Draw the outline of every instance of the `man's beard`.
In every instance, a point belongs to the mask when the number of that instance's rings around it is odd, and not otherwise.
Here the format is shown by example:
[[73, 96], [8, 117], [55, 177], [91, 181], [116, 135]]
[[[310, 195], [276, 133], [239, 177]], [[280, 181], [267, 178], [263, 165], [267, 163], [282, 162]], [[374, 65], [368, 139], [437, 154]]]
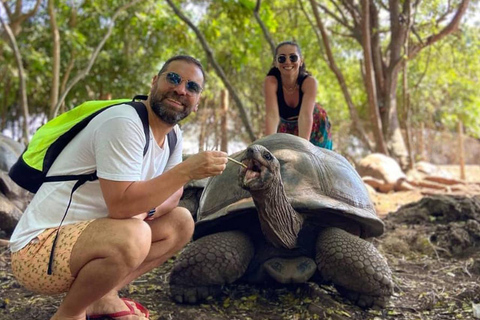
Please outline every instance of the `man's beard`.
[[[160, 93], [151, 95], [150, 105], [154, 113], [163, 121], [169, 124], [175, 125], [180, 121], [188, 116], [193, 108], [185, 105], [184, 100], [174, 92], [162, 94]], [[185, 108], [181, 111], [175, 110], [170, 106], [163, 103], [167, 98], [171, 98], [175, 100], [180, 102]]]

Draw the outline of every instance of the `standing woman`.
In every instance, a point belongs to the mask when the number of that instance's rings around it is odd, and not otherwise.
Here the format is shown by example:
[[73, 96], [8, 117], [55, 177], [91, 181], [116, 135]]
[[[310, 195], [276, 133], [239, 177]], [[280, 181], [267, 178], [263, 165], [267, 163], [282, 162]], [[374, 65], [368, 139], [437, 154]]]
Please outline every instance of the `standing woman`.
[[300, 48], [297, 43], [290, 41], [281, 42], [276, 48], [273, 67], [269, 71], [265, 79], [264, 85], [266, 109], [266, 125], [265, 134], [269, 135], [277, 132], [293, 134], [308, 140], [317, 146], [332, 150], [332, 144], [330, 128], [330, 124], [326, 111], [315, 101], [317, 92], [317, 81], [306, 70]]

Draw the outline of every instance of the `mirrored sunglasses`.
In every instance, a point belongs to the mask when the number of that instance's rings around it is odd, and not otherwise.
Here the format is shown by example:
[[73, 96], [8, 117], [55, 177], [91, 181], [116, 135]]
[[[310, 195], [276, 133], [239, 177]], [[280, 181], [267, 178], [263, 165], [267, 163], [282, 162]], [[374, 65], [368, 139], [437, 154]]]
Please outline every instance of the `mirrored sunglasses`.
[[186, 89], [189, 93], [194, 94], [200, 94], [200, 93], [203, 89], [197, 82], [190, 80], [182, 79], [182, 77], [178, 74], [174, 72], [167, 72], [165, 76], [166, 81], [170, 84], [174, 86], [178, 86], [179, 85], [183, 82], [185, 81], [186, 83]]
[[[278, 63], [282, 64], [286, 62], [287, 58], [286, 55], [279, 55], [277, 58]], [[290, 56], [289, 54], [289, 59], [293, 64], [293, 62], [297, 62], [299, 58], [299, 56], [295, 54], [291, 54]]]

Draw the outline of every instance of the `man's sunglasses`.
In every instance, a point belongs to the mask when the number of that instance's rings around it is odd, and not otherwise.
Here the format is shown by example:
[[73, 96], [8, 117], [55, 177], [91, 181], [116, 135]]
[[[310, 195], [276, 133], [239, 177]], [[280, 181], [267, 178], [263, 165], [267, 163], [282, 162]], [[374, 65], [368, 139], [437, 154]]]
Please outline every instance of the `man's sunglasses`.
[[182, 79], [182, 77], [178, 74], [174, 72], [169, 72], [165, 74], [165, 78], [168, 83], [174, 86], [178, 86], [179, 85], [183, 82], [185, 81], [186, 83], [186, 90], [190, 93], [195, 95], [200, 94], [200, 93], [203, 89], [197, 82], [190, 80]]
[[[279, 55], [277, 58], [278, 63], [282, 64], [286, 62], [287, 58], [286, 55]], [[295, 54], [291, 54], [290, 56], [289, 54], [289, 59], [293, 64], [293, 62], [297, 62], [299, 58], [299, 56]]]

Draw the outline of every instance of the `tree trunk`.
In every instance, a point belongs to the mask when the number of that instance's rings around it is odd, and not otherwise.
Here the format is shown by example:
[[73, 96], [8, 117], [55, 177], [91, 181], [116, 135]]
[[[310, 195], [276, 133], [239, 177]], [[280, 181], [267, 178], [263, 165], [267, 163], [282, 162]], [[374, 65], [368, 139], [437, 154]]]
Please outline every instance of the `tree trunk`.
[[117, 9], [111, 18], [111, 20], [108, 26], [108, 30], [90, 57], [87, 66], [68, 83], [67, 87], [64, 92], [62, 92], [61, 96], [58, 101], [54, 109], [50, 113], [49, 117], [52, 118], [56, 116], [60, 107], [63, 103], [67, 95], [74, 86], [88, 74], [96, 59], [99, 53], [103, 47], [105, 43], [112, 33], [115, 22], [121, 12], [138, 3], [142, 0], [134, 0]]
[[[26, 145], [29, 141], [29, 126], [28, 128], [29, 119], [28, 102], [27, 97], [25, 75], [22, 58], [18, 47], [16, 41], [15, 37], [11, 30], [9, 26], [0, 15], [0, 21], [5, 31], [10, 43], [10, 45], [14, 53], [15, 59], [17, 64], [19, 76], [19, 87], [20, 105], [23, 116], [23, 141]], [[3, 2], [1, 2], [3, 6], [5, 6]]]
[[[421, 1], [401, 0], [390, 0], [386, 2], [370, 1], [370, 20], [371, 26], [369, 30], [371, 42], [370, 55], [371, 53], [376, 88], [377, 102], [380, 113], [383, 134], [392, 157], [396, 158], [400, 163], [402, 168], [406, 168], [408, 160], [407, 146], [401, 133], [397, 111], [397, 99], [396, 94], [400, 69], [406, 59], [412, 59], [424, 48], [438, 41], [458, 29], [459, 23], [467, 8], [469, 0], [462, 0], [448, 25], [436, 33], [422, 39], [417, 35], [418, 41], [409, 46], [409, 52], [404, 51], [409, 34], [409, 30], [413, 30], [415, 12]], [[362, 45], [364, 36], [361, 38], [359, 17], [367, 13], [360, 13], [359, 6], [353, 1], [333, 1], [333, 8], [319, 4], [314, 0], [310, 0], [324, 43], [329, 44], [316, 6], [321, 6], [325, 14], [347, 29], [352, 37]], [[390, 31], [388, 38], [390, 42], [383, 49], [379, 31], [385, 29], [379, 24], [385, 18], [380, 18], [377, 6], [382, 6], [389, 11]], [[353, 123], [356, 123], [353, 106], [346, 93], [349, 88], [343, 88], [341, 77], [337, 73], [329, 47], [325, 46], [329, 60], [329, 66], [337, 76], [348, 104]], [[446, 16], [452, 16], [452, 9], [448, 7]], [[373, 93], [370, 89], [366, 88], [369, 93], [369, 99], [372, 99]], [[431, 28], [436, 31], [439, 28]]]
[[54, 0], [48, 0], [48, 11], [50, 18], [50, 23], [53, 41], [53, 46], [52, 59], [53, 63], [52, 70], [52, 76], [50, 96], [50, 110], [54, 110], [58, 100], [59, 90], [60, 66], [60, 36], [58, 28], [56, 19], [56, 15], [54, 5]]
[[403, 170], [407, 169], [408, 163], [408, 154], [405, 142], [403, 138], [399, 124], [397, 108], [397, 104], [396, 89], [398, 85], [398, 71], [394, 70], [389, 74], [387, 74], [386, 89], [385, 96], [383, 97], [383, 105], [385, 105], [385, 111], [382, 115], [382, 122], [384, 135], [387, 139], [387, 146], [391, 156], [396, 159]]
[[370, 111], [370, 117], [373, 131], [376, 143], [376, 151], [388, 155], [388, 153], [381, 129], [382, 125], [379, 112], [377, 100], [377, 92], [372, 72], [373, 72], [373, 65], [371, 48], [370, 29], [370, 0], [362, 0], [362, 42], [364, 55], [365, 77], [365, 83], [368, 99], [368, 103]]
[[411, 123], [410, 119], [411, 119], [410, 97], [408, 83], [407, 61], [405, 61], [403, 69], [403, 101], [404, 117], [403, 117], [405, 133], [408, 153], [408, 169], [413, 169], [414, 163], [414, 155], [412, 141]]
[[198, 151], [200, 152], [205, 150], [205, 140], [206, 136], [207, 120], [207, 111], [210, 110], [205, 107], [208, 105], [208, 99], [205, 99], [203, 103], [203, 108], [199, 109], [198, 114], [200, 126], [200, 130], [198, 144]]
[[460, 174], [460, 179], [465, 180], [465, 158], [464, 153], [465, 155], [464, 148], [463, 129], [463, 124], [461, 120], [459, 120], [458, 123], [458, 136], [459, 144], [458, 142], [459, 148], [458, 152], [459, 156]]
[[[15, 3], [15, 8], [13, 13], [6, 2], [7, 1], [1, 1], [7, 14], [8, 18], [10, 22], [9, 27], [10, 27], [10, 31], [13, 35], [15, 37], [19, 35], [22, 29], [21, 27], [22, 23], [34, 15], [37, 11], [41, 4], [42, 0], [36, 0], [35, 4], [33, 7], [29, 4], [24, 6], [22, 0], [17, 0]], [[0, 35], [1, 38], [7, 40], [9, 37], [5, 29]], [[32, 9], [26, 13], [22, 13], [22, 9], [23, 10], [28, 7]]]
[[321, 19], [320, 14], [318, 10], [317, 4], [315, 0], [309, 0], [312, 7], [317, 24], [317, 26], [320, 30], [323, 42], [328, 59], [328, 65], [337, 78], [348, 107], [353, 126], [359, 137], [370, 150], [374, 149], [372, 143], [368, 137], [364, 129], [359, 117], [355, 106], [352, 101], [350, 93], [345, 81], [345, 79], [341, 71], [336, 64], [330, 45], [327, 33], [324, 25]]
[[220, 150], [225, 152], [228, 153], [228, 132], [227, 128], [228, 120], [227, 118], [229, 105], [228, 104], [229, 101], [228, 96], [228, 91], [224, 89], [221, 92], [221, 128], [220, 133], [221, 131], [221, 137]]
[[10, 93], [11, 85], [11, 79], [9, 76], [4, 84], [4, 90], [3, 99], [1, 107], [2, 112], [1, 116], [0, 131], [3, 131], [6, 127], [7, 120], [8, 106], [8, 98]]
[[425, 133], [425, 126], [423, 122], [420, 125], [420, 127], [418, 137], [418, 150], [419, 160], [424, 161], [428, 161], [427, 156], [426, 158], [425, 143], [424, 135]]

